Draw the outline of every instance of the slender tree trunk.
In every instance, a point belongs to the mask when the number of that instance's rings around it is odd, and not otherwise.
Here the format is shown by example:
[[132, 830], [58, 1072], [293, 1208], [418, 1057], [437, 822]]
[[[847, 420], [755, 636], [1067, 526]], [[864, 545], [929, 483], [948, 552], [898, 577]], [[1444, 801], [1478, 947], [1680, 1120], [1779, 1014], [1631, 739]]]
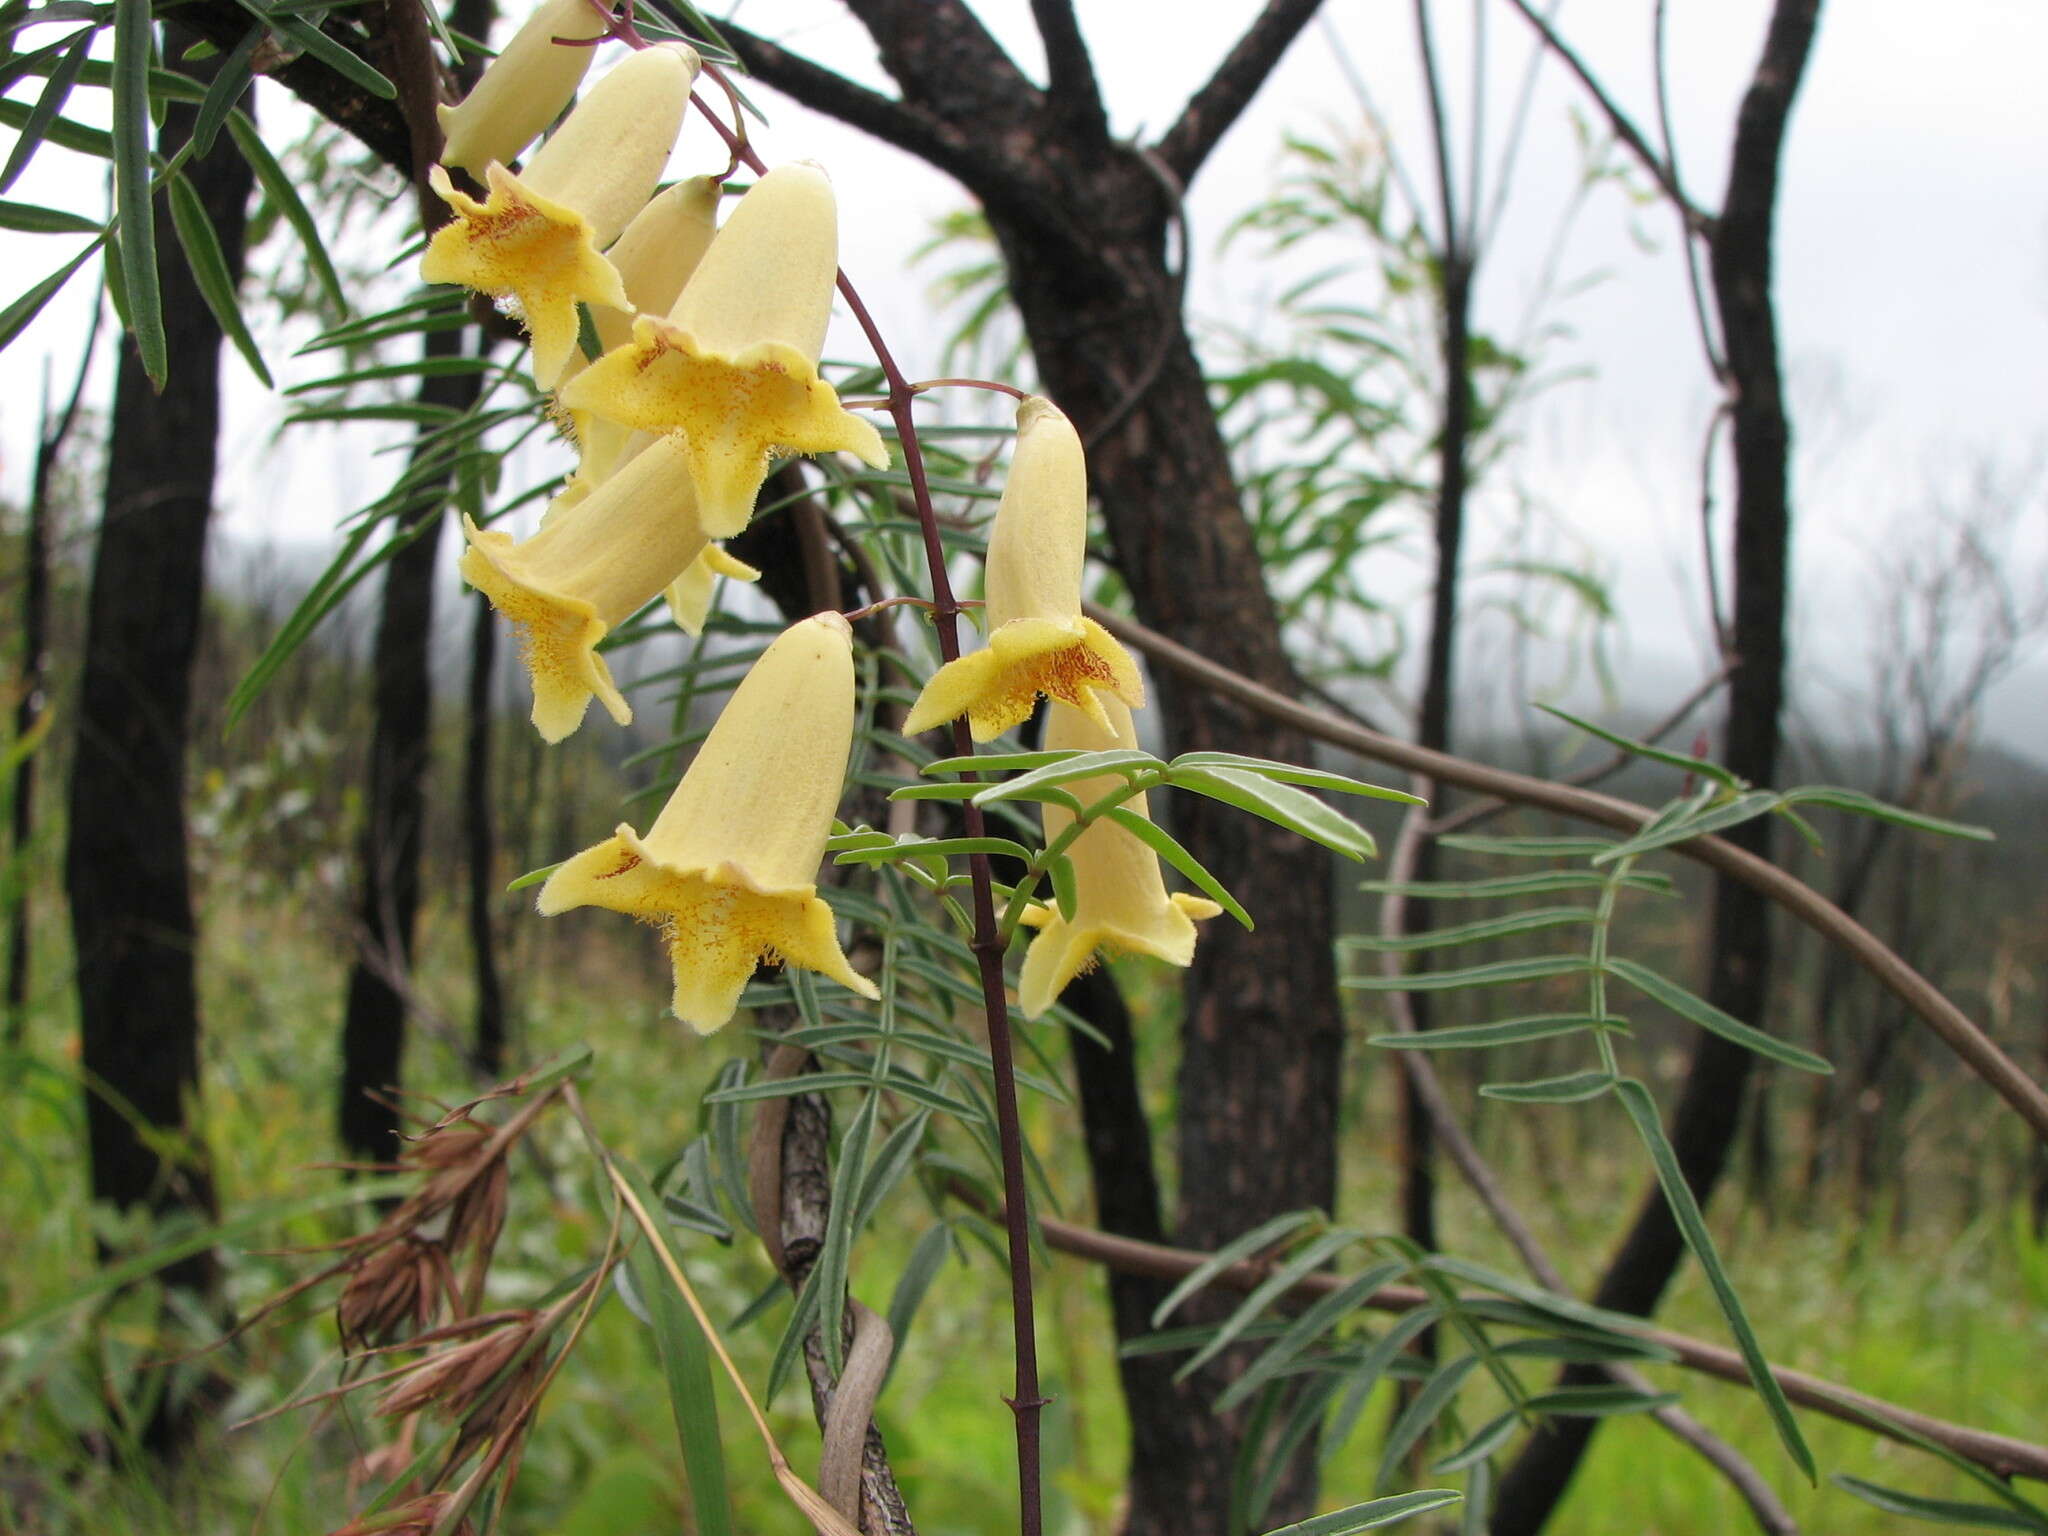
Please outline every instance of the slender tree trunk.
[[[1418, 744], [1441, 752], [1451, 749], [1460, 572], [1469, 471], [1467, 455], [1472, 423], [1470, 364], [1470, 308], [1473, 264], [1461, 247], [1445, 190], [1448, 249], [1442, 254], [1443, 304], [1441, 347], [1444, 389], [1438, 438], [1437, 559], [1426, 669], [1418, 714]], [[1433, 1138], [1428, 1113], [1412, 1085], [1404, 1080], [1401, 1109], [1404, 1157], [1402, 1203], [1404, 1232], [1425, 1249], [1437, 1248]], [[1436, 879], [1440, 853], [1434, 837], [1425, 837], [1418, 846], [1412, 878], [1419, 883]], [[1416, 1029], [1432, 1027], [1431, 994], [1416, 991], [1408, 1001]], [[1407, 932], [1423, 932], [1433, 920], [1428, 902], [1412, 901], [1406, 907]], [[1439, 789], [1432, 813], [1442, 815], [1445, 797]]]
[[[121, 346], [101, 529], [94, 558], [69, 799], [66, 880], [75, 946], [91, 1189], [96, 1201], [210, 1220], [216, 1205], [208, 1158], [187, 1111], [198, 1097], [200, 1020], [194, 968], [196, 937], [187, 855], [184, 798], [191, 671], [202, 613], [205, 545], [215, 477], [220, 335], [176, 240], [166, 198], [157, 204], [157, 263], [173, 373], [162, 395], [153, 392], [131, 339]], [[225, 137], [210, 155], [187, 164], [185, 174], [207, 210], [231, 273], [240, 275], [251, 172]], [[212, 1306], [218, 1275], [213, 1252], [205, 1248], [159, 1272], [163, 1284], [194, 1291]], [[175, 102], [166, 111], [157, 146], [169, 158], [190, 138], [196, 110]], [[181, 1443], [189, 1418], [167, 1406], [146, 1426], [146, 1442], [167, 1453]], [[193, 36], [173, 26], [164, 57], [174, 68]]]
[[[1760, 60], [1740, 109], [1726, 199], [1711, 240], [1711, 271], [1731, 382], [1735, 501], [1733, 641], [1740, 662], [1732, 674], [1723, 762], [1754, 784], [1772, 782], [1779, 756], [1791, 509], [1789, 490], [1790, 428], [1784, 406], [1771, 287], [1773, 227], [1783, 136], [1819, 18], [1820, 0], [1777, 0]], [[1729, 1159], [1753, 1054], [1718, 1035], [1701, 1034], [1669, 1133], [1682, 1172], [1704, 1206]], [[1750, 887], [1723, 875], [1715, 880], [1708, 956], [1708, 1000], [1735, 1017], [1769, 1026], [1770, 932], [1768, 900]], [[1566, 1490], [1598, 1423], [1593, 1419], [1553, 1420], [1532, 1439], [1502, 1480], [1493, 1536], [1526, 1536], [1542, 1527]], [[1645, 1315], [1653, 1311], [1686, 1251], [1662, 1196], [1652, 1187], [1594, 1296], [1597, 1306]], [[1728, 831], [1729, 840], [1762, 857], [1771, 854], [1773, 819], [1761, 816]]]
[[[357, 950], [347, 982], [339, 1105], [339, 1135], [352, 1153], [373, 1160], [389, 1159], [397, 1151], [398, 1117], [385, 1092], [400, 1085], [416, 922], [421, 892], [421, 849], [432, 703], [429, 657], [439, 536], [448, 483], [445, 476], [421, 487], [397, 520], [398, 529], [418, 535], [388, 562], [373, 652], [374, 717], [369, 751], [367, 813], [358, 848]], [[421, 402], [463, 411], [477, 398], [481, 374], [465, 373], [423, 379], [418, 392]], [[467, 328], [428, 334], [423, 347], [428, 358], [460, 356]]]
[[[22, 651], [18, 671], [13, 741], [19, 750], [25, 747], [45, 717], [49, 610], [50, 526], [55, 477], [78, 416], [105, 307], [96, 303], [72, 391], [56, 418], [49, 416], [47, 367], [22, 554]], [[18, 1048], [25, 1039], [31, 970], [31, 888], [24, 876], [8, 910], [4, 1015], [6, 1045]], [[25, 749], [15, 768], [9, 799], [10, 836], [8, 857], [25, 875], [26, 855], [34, 834], [34, 807], [38, 748]]]
[[492, 768], [493, 682], [496, 648], [496, 618], [487, 600], [475, 595], [465, 734], [463, 809], [468, 880], [468, 916], [476, 994], [472, 1060], [480, 1076], [493, 1080], [503, 1076], [507, 1038], [506, 1010], [497, 956], [494, 920], [499, 894], [495, 873], [495, 804]]

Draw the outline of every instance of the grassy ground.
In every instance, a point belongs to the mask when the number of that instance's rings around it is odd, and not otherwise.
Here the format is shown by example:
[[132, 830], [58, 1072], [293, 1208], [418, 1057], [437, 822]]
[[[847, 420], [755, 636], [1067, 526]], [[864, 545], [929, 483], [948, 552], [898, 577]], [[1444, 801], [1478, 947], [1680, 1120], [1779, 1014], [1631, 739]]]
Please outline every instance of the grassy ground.
[[[2038, 1439], [2048, 1421], [2048, 1265], [2001, 1216], [1966, 1225], [1929, 1214], [1901, 1241], [1837, 1228], [1770, 1227], [1727, 1209], [1717, 1227], [1772, 1355], [1944, 1417]], [[321, 1532], [354, 1508], [348, 1464], [380, 1440], [383, 1427], [351, 1410], [290, 1412], [230, 1437], [192, 1479], [171, 1485], [94, 1468], [78, 1447], [108, 1425], [101, 1385], [147, 1344], [148, 1298], [135, 1298], [87, 1328], [89, 1306], [0, 1344], [0, 1532]], [[205, 1126], [228, 1210], [331, 1188], [330, 1098], [343, 947], [285, 903], [243, 902], [209, 912], [204, 962], [208, 1024]], [[664, 987], [652, 943], [596, 913], [522, 926], [528, 971], [554, 980], [520, 996], [528, 1058], [587, 1041], [598, 1055], [583, 1092], [602, 1133], [650, 1164], [693, 1133], [696, 1096], [719, 1062], [750, 1044], [738, 1031], [698, 1043], [661, 1015]], [[1007, 1304], [998, 1268], [978, 1249], [935, 1284], [886, 1397], [881, 1421], [921, 1531], [995, 1533], [1015, 1523], [1010, 1421], [997, 1396], [1008, 1384]], [[688, 1528], [671, 1428], [646, 1334], [620, 1306], [605, 1307], [549, 1402], [505, 1529], [579, 1536]], [[95, 1235], [79, 1200], [79, 1127], [61, 957], [51, 943], [27, 1054], [10, 1065], [0, 1115], [8, 1139], [0, 1166], [0, 1324], [89, 1280]], [[1041, 1278], [1051, 1531], [1110, 1529], [1126, 1451], [1099, 1274], [1061, 1258]], [[1647, 1421], [1609, 1424], [1554, 1529], [1593, 1536], [1747, 1530], [1746, 1516], [1714, 1476]], [[1523, 1108], [1545, 1124], [1500, 1121], [1494, 1149], [1577, 1281], [1591, 1274], [1642, 1173], [1607, 1152], [1572, 1162], [1567, 1183], [1536, 1178], [1573, 1109]], [[565, 1124], [520, 1169], [499, 1277], [504, 1301], [530, 1296], [601, 1246], [605, 1219], [584, 1153]], [[1898, 1523], [1831, 1488], [1804, 1489], [1746, 1391], [1677, 1379], [1696, 1415], [1754, 1456], [1811, 1532], [1889, 1532]], [[407, 1069], [421, 1088], [459, 1097], [464, 958], [453, 925], [436, 920], [426, 936], [423, 1023]], [[332, 1374], [331, 1327], [321, 1316], [264, 1332], [230, 1362], [233, 1416], [255, 1413]], [[1961, 1495], [1962, 1484], [1928, 1459], [1811, 1415], [1802, 1418], [1822, 1466], [1938, 1495]], [[1360, 1076], [1345, 1203], [1357, 1221], [1391, 1208], [1391, 1171], [1379, 1150], [1387, 1072]], [[722, 1408], [742, 1530], [798, 1531], [729, 1395]], [[932, 1213], [905, 1195], [856, 1256], [856, 1290], [879, 1309]], [[743, 1242], [728, 1252], [707, 1241], [695, 1248], [695, 1275], [717, 1315], [734, 1316], [768, 1281], [766, 1263]], [[332, 1228], [308, 1219], [249, 1243], [229, 1271], [236, 1304], [246, 1309], [306, 1261], [254, 1251], [313, 1241]], [[1072, 1214], [1088, 1212], [1071, 1112], [1038, 1103], [1029, 1127]], [[1366, 1497], [1386, 1412], [1376, 1404], [1329, 1462], [1330, 1504]], [[1445, 1211], [1449, 1245], [1475, 1259], [1512, 1268], [1476, 1212], [1453, 1191]], [[776, 1432], [801, 1468], [816, 1455], [808, 1406], [793, 1387], [772, 1407]], [[1724, 1337], [1706, 1289], [1689, 1274], [1664, 1312], [1671, 1326]], [[764, 1380], [780, 1315], [731, 1338], [751, 1381]], [[1147, 1072], [1163, 1097], [1171, 1063], [1157, 1058]], [[1595, 1147], [1628, 1145], [1593, 1126]]]

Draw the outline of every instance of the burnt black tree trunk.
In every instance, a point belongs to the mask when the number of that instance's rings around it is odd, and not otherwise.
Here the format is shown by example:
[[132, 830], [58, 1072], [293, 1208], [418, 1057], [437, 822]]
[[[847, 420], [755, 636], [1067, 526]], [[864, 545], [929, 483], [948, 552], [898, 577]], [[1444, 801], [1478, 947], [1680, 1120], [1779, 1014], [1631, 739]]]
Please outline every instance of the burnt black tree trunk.
[[[1454, 190], [1453, 152], [1448, 131], [1426, 0], [1415, 0], [1415, 19], [1430, 107], [1440, 233], [1437, 261], [1441, 308], [1439, 336], [1442, 388], [1436, 446], [1438, 466], [1435, 529], [1437, 557], [1424, 681], [1418, 708], [1417, 741], [1424, 747], [1447, 753], [1451, 747], [1459, 616], [1459, 583], [1470, 467], [1468, 455], [1473, 426], [1471, 359], [1471, 299], [1477, 261], [1475, 226], [1478, 208], [1460, 210]], [[1428, 1112], [1413, 1084], [1404, 1079], [1402, 1092], [1403, 1172], [1403, 1231], [1426, 1250], [1437, 1248], [1432, 1128]], [[1418, 846], [1411, 878], [1418, 883], [1436, 879], [1439, 857], [1435, 837], [1425, 836]], [[1432, 1017], [1431, 994], [1415, 991], [1407, 1001], [1415, 1029], [1428, 1030]], [[1405, 911], [1407, 932], [1422, 933], [1433, 920], [1428, 902], [1411, 901]], [[1435, 816], [1447, 809], [1442, 788], [1433, 793]], [[1433, 1329], [1417, 1342], [1433, 1354]]]
[[[14, 738], [17, 748], [29, 740], [43, 720], [48, 702], [46, 695], [52, 502], [57, 472], [81, 406], [105, 306], [96, 304], [73, 386], [62, 410], [52, 419], [45, 398], [33, 467], [22, 554], [22, 650], [17, 673]], [[31, 971], [31, 892], [25, 879], [16, 891], [8, 917], [3, 1042], [17, 1048], [25, 1039]], [[9, 858], [23, 865], [34, 834], [37, 750], [27, 750], [15, 766], [9, 801]]]
[[[1047, 88], [1029, 82], [960, 0], [849, 0], [902, 94], [892, 100], [733, 27], [725, 31], [753, 73], [787, 94], [916, 154], [954, 176], [984, 204], [1046, 389], [1082, 432], [1115, 559], [1141, 620], [1259, 682], [1291, 694], [1297, 688], [1185, 322], [1167, 249], [1184, 187], [1316, 8], [1315, 0], [1273, 0], [1166, 134], [1150, 147], [1112, 140], [1089, 57], [1068, 3], [1040, 0], [1032, 6], [1049, 58]], [[1189, 796], [1175, 831], [1258, 917], [1255, 933], [1211, 923], [1187, 980], [1179, 1088], [1177, 1241], [1211, 1248], [1281, 1210], [1333, 1205], [1342, 1032], [1331, 945], [1330, 873], [1325, 856], [1266, 823]], [[1129, 1531], [1229, 1536], [1228, 1491], [1242, 1421], [1212, 1416], [1208, 1405], [1235, 1361], [1163, 1388], [1144, 1370], [1123, 1377], [1133, 1433]], [[1305, 740], [1169, 674], [1154, 680], [1173, 751], [1217, 748], [1303, 761]], [[1278, 1525], [1311, 1507], [1314, 1475], [1303, 1460], [1265, 1520]], [[1095, 1165], [1099, 1203], [1109, 1210], [1127, 1167]], [[1130, 1061], [1083, 1055], [1080, 1068], [1126, 1076]], [[1136, 1095], [1111, 1087], [1102, 1102], [1134, 1107]]]
[[[351, 1153], [373, 1160], [387, 1160], [397, 1153], [398, 1114], [384, 1092], [401, 1083], [412, 951], [421, 889], [421, 849], [432, 698], [428, 648], [432, 630], [437, 553], [448, 480], [442, 475], [419, 485], [394, 523], [411, 541], [388, 561], [373, 652], [374, 722], [369, 750], [366, 814], [357, 854], [356, 952], [347, 982], [339, 1106], [339, 1134]], [[464, 411], [477, 397], [480, 373], [426, 377], [417, 391], [420, 402]], [[429, 359], [461, 356], [467, 329], [429, 333], [422, 349]]]
[[[187, 1121], [187, 1103], [198, 1095], [200, 1022], [184, 802], [191, 673], [202, 613], [205, 544], [215, 482], [221, 335], [175, 238], [167, 197], [157, 203], [157, 265], [173, 373], [161, 395], [153, 391], [132, 340], [124, 340], [119, 359], [101, 526], [93, 563], [69, 802], [65, 874], [75, 948], [92, 1197], [116, 1206], [211, 1219], [216, 1203], [206, 1151]], [[231, 274], [241, 274], [251, 171], [226, 137], [208, 155], [188, 162], [184, 173], [206, 209]], [[195, 1291], [211, 1306], [219, 1272], [211, 1250], [202, 1250], [160, 1271], [163, 1284]], [[191, 136], [196, 109], [172, 102], [158, 134], [158, 150], [167, 159]], [[185, 1415], [160, 1411], [145, 1428], [145, 1442], [167, 1452], [181, 1442]], [[174, 67], [193, 36], [172, 27], [164, 58]]]
[[[347, 982], [338, 1106], [338, 1132], [349, 1151], [371, 1160], [389, 1159], [397, 1151], [398, 1115], [383, 1092], [401, 1083], [413, 946], [421, 889], [421, 849], [432, 710], [429, 656], [439, 535], [455, 461], [433, 446], [424, 427], [407, 474], [417, 479], [393, 523], [397, 535], [411, 540], [388, 561], [373, 652], [373, 723], [367, 770], [366, 818], [358, 848], [355, 954]], [[412, 17], [395, 16], [385, 37], [404, 102], [435, 90], [419, 65], [424, 30]], [[418, 401], [460, 413], [475, 403], [482, 383], [480, 371], [423, 378]], [[423, 165], [439, 156], [439, 133], [425, 104], [414, 102], [407, 169], [417, 184]], [[480, 37], [489, 27], [493, 9], [487, 0], [460, 0], [450, 17], [458, 30]], [[427, 359], [461, 356], [468, 330], [429, 332], [422, 347]], [[431, 223], [447, 216], [437, 199], [421, 191], [422, 217]], [[419, 474], [430, 454], [447, 467], [434, 474]], [[469, 59], [462, 74], [473, 80], [481, 65]]]
[[495, 1080], [503, 1075], [507, 1038], [506, 1008], [496, 952], [495, 911], [500, 895], [495, 873], [495, 825], [492, 773], [493, 680], [496, 649], [496, 616], [480, 593], [475, 598], [467, 698], [463, 780], [463, 808], [468, 884], [468, 918], [476, 993], [471, 1062], [482, 1077]]
[[[1723, 762], [1752, 783], [1768, 784], [1775, 774], [1780, 746], [1791, 507], [1789, 492], [1790, 429], [1784, 405], [1771, 287], [1773, 225], [1784, 133], [1817, 25], [1821, 0], [1777, 0], [1760, 59], [1739, 111], [1726, 196], [1710, 235], [1711, 274], [1732, 395], [1735, 522], [1733, 563], [1733, 641], [1739, 661], [1732, 674]], [[1729, 1159], [1753, 1055], [1719, 1036], [1701, 1034], [1671, 1128], [1671, 1139], [1687, 1183], [1704, 1206]], [[1746, 885], [1722, 875], [1715, 880], [1707, 996], [1714, 1005], [1736, 1017], [1767, 1025], [1771, 945], [1768, 899]], [[1532, 1438], [1502, 1480], [1493, 1536], [1525, 1536], [1542, 1528], [1565, 1491], [1591, 1439], [1596, 1420], [1553, 1420]], [[1686, 1253], [1683, 1241], [1660, 1194], [1652, 1188], [1596, 1291], [1593, 1301], [1604, 1309], [1651, 1313]], [[1729, 830], [1729, 840], [1762, 857], [1770, 856], [1772, 818], [1760, 817]]]

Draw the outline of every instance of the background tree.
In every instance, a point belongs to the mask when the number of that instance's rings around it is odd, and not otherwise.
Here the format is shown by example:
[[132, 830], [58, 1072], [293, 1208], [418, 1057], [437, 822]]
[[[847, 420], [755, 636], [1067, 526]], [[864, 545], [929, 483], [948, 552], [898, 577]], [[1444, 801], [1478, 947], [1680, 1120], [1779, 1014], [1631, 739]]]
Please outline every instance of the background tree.
[[[187, 1111], [200, 1092], [196, 943], [186, 843], [186, 775], [191, 670], [201, 618], [207, 531], [214, 496], [222, 332], [180, 241], [164, 238], [155, 247], [167, 339], [178, 372], [160, 393], [151, 383], [135, 340], [125, 339], [120, 352], [101, 525], [94, 555], [68, 806], [66, 884], [75, 947], [92, 1196], [116, 1207], [209, 1219], [215, 1197], [205, 1148]], [[252, 171], [233, 146], [221, 141], [181, 173], [212, 226], [229, 282], [240, 279]], [[203, 1249], [161, 1271], [162, 1283], [212, 1300], [217, 1271], [211, 1251]], [[177, 102], [166, 108], [156, 148], [168, 160], [192, 137], [197, 108]], [[146, 1426], [148, 1443], [167, 1452], [181, 1439], [186, 1417], [166, 1401]], [[177, 62], [194, 37], [176, 25], [167, 29], [166, 58]], [[156, 193], [159, 230], [174, 227], [171, 191]]]

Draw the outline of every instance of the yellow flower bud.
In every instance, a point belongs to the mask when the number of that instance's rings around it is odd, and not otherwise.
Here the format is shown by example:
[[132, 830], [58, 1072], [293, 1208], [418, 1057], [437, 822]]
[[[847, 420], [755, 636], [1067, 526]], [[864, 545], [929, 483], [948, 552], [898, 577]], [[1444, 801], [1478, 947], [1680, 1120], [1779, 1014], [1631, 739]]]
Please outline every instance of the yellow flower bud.
[[693, 494], [678, 449], [658, 440], [597, 489], [548, 515], [533, 538], [517, 543], [510, 534], [465, 524], [470, 546], [460, 562], [461, 574], [518, 628], [534, 692], [533, 722], [545, 740], [556, 743], [575, 731], [594, 695], [621, 726], [631, 722], [632, 713], [595, 648], [605, 635], [690, 570], [708, 544], [695, 515]]
[[[1068, 849], [1076, 884], [1075, 914], [1069, 922], [1052, 907], [1033, 907], [1025, 920], [1039, 929], [1028, 947], [1019, 980], [1019, 1006], [1033, 1019], [1050, 1007], [1068, 983], [1094, 960], [1096, 953], [1141, 953], [1184, 967], [1191, 963], [1196, 939], [1194, 920], [1216, 917], [1223, 909], [1203, 897], [1166, 893], [1157, 855], [1134, 834], [1105, 817], [1086, 827]], [[1129, 709], [1113, 695], [1099, 702], [1107, 727], [1088, 714], [1055, 700], [1049, 708], [1044, 745], [1048, 750], [1098, 751], [1139, 746]], [[1123, 781], [1114, 774], [1066, 783], [1065, 787], [1085, 807], [1114, 791]], [[1048, 803], [1042, 807], [1044, 831], [1048, 844], [1067, 830], [1076, 818], [1064, 807]], [[1150, 819], [1144, 794], [1122, 801], [1124, 807]]]
[[830, 315], [837, 258], [837, 210], [827, 177], [812, 165], [789, 165], [769, 172], [742, 198], [711, 244], [667, 317], [643, 314], [633, 323], [631, 343], [612, 350], [570, 381], [560, 396], [565, 407], [650, 432], [677, 434], [687, 450], [704, 525], [713, 537], [728, 537], [744, 528], [773, 454], [848, 451], [877, 469], [888, 466], [887, 450], [874, 426], [844, 410], [816, 369]]
[[905, 734], [916, 734], [967, 713], [974, 740], [986, 742], [1028, 718], [1040, 694], [1074, 707], [1106, 731], [1111, 727], [1097, 694], [1113, 696], [1133, 708], [1144, 705], [1143, 681], [1122, 645], [1081, 612], [1081, 585], [1086, 551], [1087, 499], [1084, 452], [1079, 438], [1065, 415], [1041, 396], [1020, 403], [1016, 449], [988, 543], [985, 584], [988, 645], [941, 667], [926, 684], [904, 724]]
[[783, 963], [814, 970], [872, 1000], [880, 995], [873, 983], [852, 969], [839, 943], [831, 910], [816, 893], [815, 879], [843, 787], [855, 715], [855, 683], [850, 630], [838, 613], [822, 613], [790, 627], [770, 645], [732, 695], [676, 790], [643, 840], [628, 826], [559, 866], [539, 892], [538, 908], [546, 916], [585, 905], [604, 906], [659, 925], [674, 968], [673, 1012], [702, 1034], [728, 1023], [758, 962]]
[[522, 25], [458, 106], [440, 105], [438, 113], [445, 140], [441, 161], [481, 177], [491, 160], [510, 165], [568, 105], [596, 53], [594, 46], [554, 42], [554, 38], [593, 41], [606, 35], [607, 20], [593, 0], [547, 0]]
[[682, 44], [666, 44], [632, 54], [602, 78], [519, 176], [493, 161], [484, 170], [489, 195], [481, 204], [456, 188], [441, 166], [430, 170], [430, 183], [458, 216], [434, 235], [421, 262], [423, 281], [456, 283], [498, 298], [515, 299], [532, 338], [534, 379], [544, 390], [554, 388], [576, 348], [578, 302], [626, 310], [631, 302], [617, 271], [602, 254], [649, 199], [675, 143], [699, 63], [695, 52]]

